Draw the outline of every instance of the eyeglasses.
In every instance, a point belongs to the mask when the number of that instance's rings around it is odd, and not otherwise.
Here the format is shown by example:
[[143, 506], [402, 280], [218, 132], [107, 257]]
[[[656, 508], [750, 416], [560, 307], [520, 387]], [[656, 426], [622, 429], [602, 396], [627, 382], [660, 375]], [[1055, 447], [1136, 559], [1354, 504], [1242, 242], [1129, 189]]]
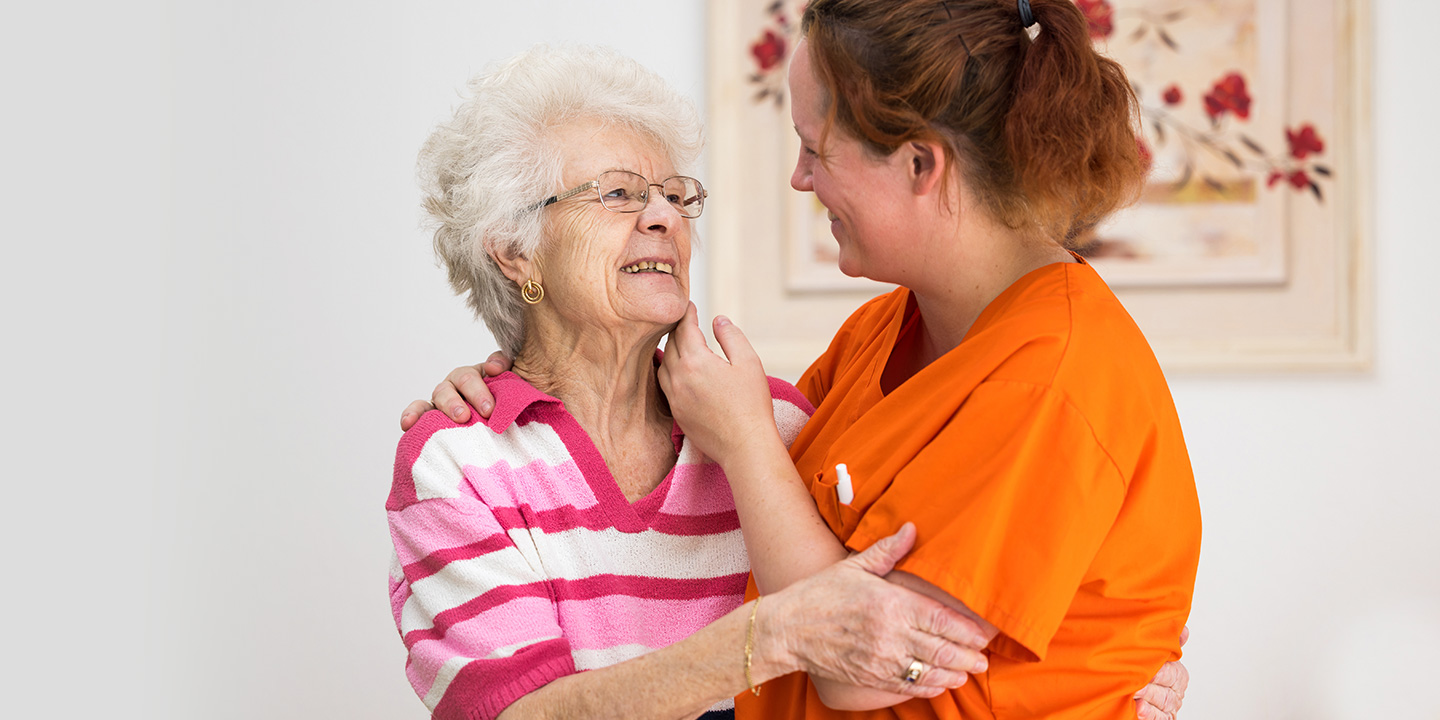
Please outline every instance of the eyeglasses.
[[644, 176], [629, 171], [615, 170], [601, 173], [597, 179], [548, 198], [531, 207], [534, 211], [592, 189], [596, 190], [601, 204], [607, 210], [619, 213], [638, 213], [647, 206], [650, 196], [650, 188], [657, 187], [661, 189], [663, 197], [673, 206], [682, 218], [696, 218], [700, 216], [708, 193], [696, 178], [685, 176], [673, 176], [658, 183], [651, 183]]

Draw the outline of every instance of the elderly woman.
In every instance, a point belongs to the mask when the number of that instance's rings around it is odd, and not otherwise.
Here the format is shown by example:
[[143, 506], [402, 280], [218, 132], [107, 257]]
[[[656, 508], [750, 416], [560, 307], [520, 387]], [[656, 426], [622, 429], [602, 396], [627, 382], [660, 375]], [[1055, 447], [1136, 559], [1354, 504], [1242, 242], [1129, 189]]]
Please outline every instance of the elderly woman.
[[[494, 406], [487, 421], [453, 422], [441, 413], [426, 413], [401, 439], [387, 511], [397, 557], [391, 579], [392, 610], [409, 655], [406, 675], [438, 718], [624, 717], [730, 716], [735, 693], [796, 670], [911, 696], [933, 697], [985, 667], [977, 626], [937, 602], [879, 579], [914, 541], [909, 527], [876, 548], [784, 591], [741, 607], [749, 566], [731, 493], [720, 468], [696, 451], [674, 424], [657, 383], [657, 344], [689, 308], [692, 221], [703, 211], [707, 194], [699, 181], [680, 172], [698, 153], [699, 128], [692, 108], [651, 72], [609, 51], [538, 49], [470, 83], [471, 98], [428, 140], [420, 160], [436, 247], [451, 280], [514, 359], [514, 369], [489, 381]], [[794, 438], [813, 408], [792, 386], [770, 379], [774, 422], [786, 438]], [[937, 666], [923, 684], [906, 684], [888, 670], [910, 656]]]

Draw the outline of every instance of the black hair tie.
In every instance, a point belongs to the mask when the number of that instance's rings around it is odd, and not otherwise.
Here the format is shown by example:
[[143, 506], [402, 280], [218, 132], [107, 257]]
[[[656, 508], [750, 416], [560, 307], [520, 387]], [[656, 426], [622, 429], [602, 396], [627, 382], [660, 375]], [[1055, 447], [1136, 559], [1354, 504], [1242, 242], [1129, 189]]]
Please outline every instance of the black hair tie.
[[1035, 24], [1036, 20], [1032, 12], [1030, 5], [1029, 0], [1018, 0], [1018, 8], [1020, 19], [1024, 27], [1028, 28]]

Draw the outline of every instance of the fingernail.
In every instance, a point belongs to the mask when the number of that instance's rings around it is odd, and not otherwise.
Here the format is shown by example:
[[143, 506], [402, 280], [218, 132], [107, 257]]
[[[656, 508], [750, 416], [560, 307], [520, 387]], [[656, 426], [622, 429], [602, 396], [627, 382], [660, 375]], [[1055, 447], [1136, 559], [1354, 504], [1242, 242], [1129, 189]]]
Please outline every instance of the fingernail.
[[988, 668], [988, 662], [983, 658], [977, 662], [974, 668], [973, 672], [977, 673], [981, 673], [985, 672]]
[[720, 315], [715, 318], [715, 324], [723, 326], [726, 325], [730, 325], [731, 321], [726, 316]]
[[493, 402], [485, 401], [480, 404], [479, 411], [484, 415], [489, 415], [493, 408]]
[[463, 405], [457, 405], [452, 407], [451, 414], [452, 418], [460, 418], [464, 414], [465, 410]]

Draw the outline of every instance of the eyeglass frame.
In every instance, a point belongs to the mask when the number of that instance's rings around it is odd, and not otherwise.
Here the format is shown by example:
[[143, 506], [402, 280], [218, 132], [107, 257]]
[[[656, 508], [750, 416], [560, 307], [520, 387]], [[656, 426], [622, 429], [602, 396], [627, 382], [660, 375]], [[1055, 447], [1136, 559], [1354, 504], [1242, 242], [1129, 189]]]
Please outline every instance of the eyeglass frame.
[[[537, 211], [558, 202], [592, 189], [597, 190], [597, 199], [605, 210], [616, 213], [628, 214], [641, 212], [648, 207], [650, 197], [649, 188], [657, 187], [664, 191], [663, 183], [671, 179], [682, 178], [694, 181], [699, 193], [701, 211], [694, 216], [679, 215], [687, 219], [696, 219], [702, 214], [705, 201], [708, 197], [708, 192], [701, 181], [693, 176], [673, 175], [663, 179], [660, 183], [653, 183], [642, 174], [628, 170], [619, 169], [604, 171], [602, 175], [612, 172], [622, 172], [637, 176], [646, 182], [644, 202], [639, 208], [632, 210], [618, 210], [610, 208], [598, 192], [600, 185], [598, 178], [566, 191], [554, 195], [531, 206], [529, 211]], [[676, 208], [678, 214], [680, 208]]]

